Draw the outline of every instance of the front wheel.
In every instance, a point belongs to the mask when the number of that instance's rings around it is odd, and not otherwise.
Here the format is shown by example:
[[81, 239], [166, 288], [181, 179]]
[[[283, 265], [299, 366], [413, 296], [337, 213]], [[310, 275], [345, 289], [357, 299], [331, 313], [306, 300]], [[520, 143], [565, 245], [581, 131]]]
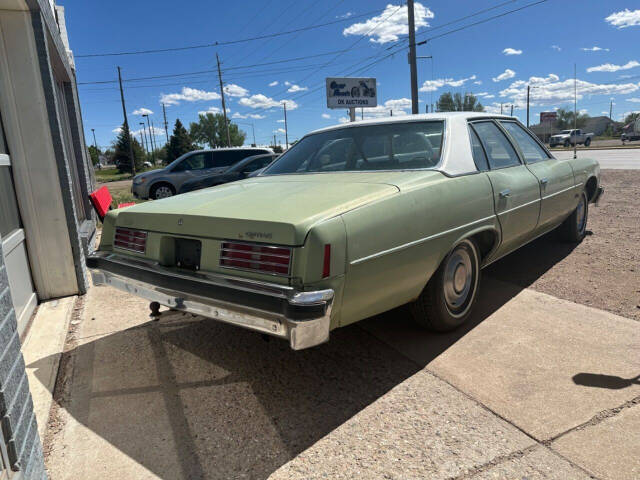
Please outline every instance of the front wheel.
[[476, 243], [470, 239], [465, 239], [456, 245], [445, 258], [420, 295], [410, 306], [413, 319], [420, 325], [430, 330], [444, 332], [456, 329], [466, 321], [475, 303], [480, 283], [480, 265], [478, 249]]
[[584, 238], [586, 234], [586, 229], [588, 217], [588, 200], [586, 191], [582, 190], [577, 207], [563, 223], [560, 227], [560, 232], [562, 240], [573, 243], [580, 243]]
[[153, 186], [150, 192], [150, 198], [155, 199], [161, 199], [170, 197], [175, 195], [175, 191], [173, 187], [169, 184], [161, 183]]
[[570, 144], [569, 140], [565, 140], [563, 145], [564, 145], [565, 148], [570, 146]]
[[585, 147], [589, 147], [591, 143], [591, 138], [587, 138], [585, 141], [584, 145]]

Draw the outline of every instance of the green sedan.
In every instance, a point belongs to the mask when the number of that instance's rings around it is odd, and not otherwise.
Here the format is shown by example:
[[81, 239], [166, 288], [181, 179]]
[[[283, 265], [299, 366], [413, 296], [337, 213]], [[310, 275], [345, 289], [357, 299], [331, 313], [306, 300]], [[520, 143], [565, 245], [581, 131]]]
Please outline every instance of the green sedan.
[[579, 242], [585, 237], [589, 204], [597, 201], [602, 193], [598, 162], [586, 159], [558, 160], [515, 118], [464, 112], [393, 117], [329, 127], [308, 134], [257, 177], [111, 212], [105, 218], [100, 248], [87, 259], [95, 285], [109, 285], [148, 299], [156, 310], [159, 305], [193, 313], [289, 340], [292, 349], [311, 347], [328, 341], [331, 330], [408, 303], [416, 323], [438, 332], [455, 329], [469, 317], [478, 296], [482, 268], [556, 227], [567, 241]]

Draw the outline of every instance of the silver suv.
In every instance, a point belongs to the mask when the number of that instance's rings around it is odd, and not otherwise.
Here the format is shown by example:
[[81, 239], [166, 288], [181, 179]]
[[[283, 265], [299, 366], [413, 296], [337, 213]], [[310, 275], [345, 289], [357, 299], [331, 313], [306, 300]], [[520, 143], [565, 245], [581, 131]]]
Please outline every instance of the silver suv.
[[183, 183], [201, 176], [222, 172], [247, 157], [260, 154], [273, 154], [272, 150], [268, 148], [227, 148], [212, 150], [199, 150], [186, 153], [164, 168], [145, 172], [134, 177], [132, 187], [132, 193], [136, 198], [147, 199], [158, 199], [173, 196], [179, 191]]

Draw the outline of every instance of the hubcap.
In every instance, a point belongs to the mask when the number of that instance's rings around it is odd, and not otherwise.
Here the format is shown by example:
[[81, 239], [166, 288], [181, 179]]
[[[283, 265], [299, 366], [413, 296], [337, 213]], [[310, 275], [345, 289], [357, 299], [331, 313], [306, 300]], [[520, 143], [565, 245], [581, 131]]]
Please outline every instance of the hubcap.
[[583, 194], [577, 207], [577, 213], [576, 217], [578, 232], [582, 233], [586, 227], [586, 208], [585, 198]]
[[447, 306], [452, 314], [459, 314], [465, 310], [473, 293], [476, 274], [474, 270], [474, 263], [468, 250], [463, 246], [458, 246], [449, 257], [445, 266], [444, 275], [444, 295]]
[[156, 189], [156, 191], [155, 198], [158, 199], [165, 198], [169, 197], [173, 195], [171, 189], [165, 186], [161, 186]]

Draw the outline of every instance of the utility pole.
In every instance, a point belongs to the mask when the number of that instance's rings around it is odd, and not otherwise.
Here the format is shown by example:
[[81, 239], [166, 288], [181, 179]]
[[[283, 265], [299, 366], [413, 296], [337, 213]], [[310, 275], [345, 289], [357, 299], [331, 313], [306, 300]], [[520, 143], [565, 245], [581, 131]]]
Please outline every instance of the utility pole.
[[512, 103], [511, 108], [510, 116], [513, 116], [513, 110], [514, 106]]
[[425, 113], [427, 113], [428, 115], [429, 111], [429, 104], [426, 104], [425, 107]]
[[169, 143], [168, 129], [168, 125], [166, 115], [166, 110], [165, 105], [166, 104], [162, 103], [163, 112], [164, 120], [164, 126], [165, 130], [166, 138], [167, 143]]
[[119, 86], [124, 119], [124, 126], [126, 133], [129, 146], [129, 152], [131, 164], [132, 177], [136, 175], [135, 163], [135, 159], [133, 151], [132, 139], [131, 137], [126, 111], [125, 102], [122, 84], [121, 73], [121, 69], [118, 65], [117, 70], [118, 70]]
[[364, 110], [365, 109], [361, 108], [361, 120], [364, 120]]
[[146, 127], [144, 122], [139, 122], [139, 126], [140, 124], [142, 127], [141, 131], [143, 138], [143, 147], [148, 158], [149, 155], [149, 152], [147, 144], [146, 135]]
[[216, 52], [217, 67], [218, 71], [221, 99], [226, 130], [227, 142], [227, 147], [231, 147], [230, 133], [229, 129], [229, 125], [227, 120], [227, 116], [224, 91], [222, 79], [220, 65], [219, 57]]
[[527, 128], [529, 128], [529, 124], [530, 108], [530, 85], [528, 85], [527, 88], [527, 107], [526, 120], [526, 124]]
[[503, 104], [501, 101], [500, 107], [501, 115], [503, 114]]
[[610, 113], [609, 117], [611, 121], [612, 119], [612, 114], [613, 106], [613, 102], [611, 99], [610, 106]]
[[98, 150], [97, 143], [95, 135], [95, 130], [93, 127], [91, 130], [93, 135], [94, 145], [95, 150], [96, 148], [96, 153]]
[[284, 102], [283, 103], [284, 118], [285, 128], [285, 141], [286, 149], [290, 148], [289, 147], [288, 140], [288, 130], [286, 105], [286, 101]]
[[412, 110], [412, 114], [419, 114], [418, 105], [418, 93], [417, 76], [416, 53], [415, 33], [414, 10], [414, 0], [407, 0], [409, 37], [409, 53], [410, 75], [411, 90]]
[[155, 138], [155, 127], [152, 120], [151, 121], [151, 129], [153, 145], [154, 145], [154, 150], [157, 149], [157, 142]]
[[148, 135], [149, 143], [151, 154], [153, 164], [155, 164], [155, 155], [153, 141], [151, 135], [151, 127], [150, 123], [149, 116], [148, 114], [144, 114], [143, 117], [146, 117], [149, 132]]
[[[577, 128], [577, 66], [574, 62], [574, 135]], [[577, 142], [574, 138], [574, 154], [573, 158], [576, 159], [577, 157]]]

